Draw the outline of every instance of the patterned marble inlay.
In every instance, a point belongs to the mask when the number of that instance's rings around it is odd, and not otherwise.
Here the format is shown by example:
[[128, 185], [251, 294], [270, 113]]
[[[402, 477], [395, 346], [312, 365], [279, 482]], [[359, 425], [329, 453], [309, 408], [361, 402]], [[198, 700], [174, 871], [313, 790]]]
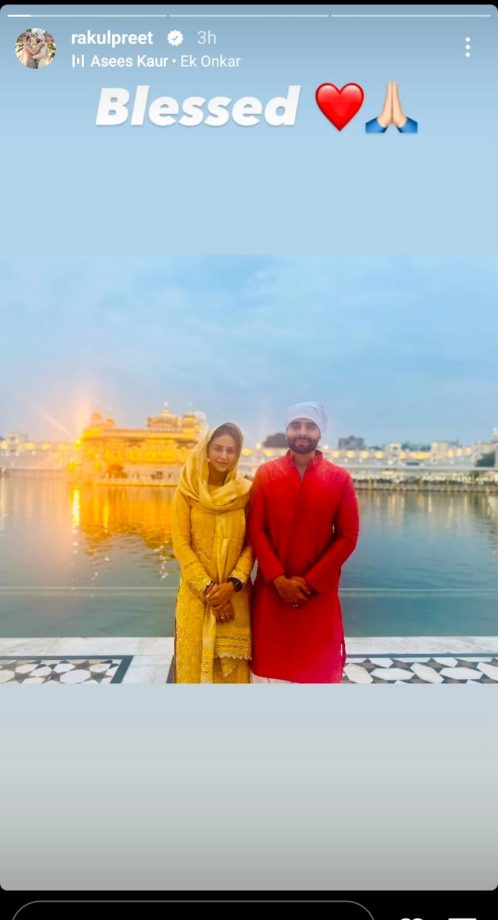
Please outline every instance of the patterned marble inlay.
[[[51, 656], [22, 655], [0, 656], [0, 684], [17, 683], [32, 685], [56, 682], [61, 685], [122, 683], [124, 678], [126, 683], [173, 683], [173, 660], [169, 669], [161, 661], [147, 667], [147, 659], [136, 655], [97, 655], [87, 656], [69, 655], [55, 657]], [[445, 655], [438, 652], [436, 656], [419, 656], [401, 653], [348, 656], [342, 682], [346, 684], [406, 684], [465, 684], [469, 685], [498, 684], [498, 654], [487, 653], [482, 655], [459, 653]], [[155, 675], [150, 675], [151, 667]]]
[[134, 656], [129, 655], [101, 656], [71, 656], [58, 658], [39, 656], [30, 656], [0, 657], [0, 683], [10, 683], [37, 684], [55, 682], [60, 684], [103, 683], [121, 683]]
[[386, 656], [376, 656], [361, 658], [352, 655], [347, 658], [342, 683], [359, 684], [373, 683], [386, 685], [395, 683], [426, 684], [445, 683], [456, 684], [477, 683], [498, 684], [498, 654], [491, 657], [487, 655], [479, 656], [462, 654], [458, 657], [438, 654], [437, 657], [416, 658], [408, 655]]

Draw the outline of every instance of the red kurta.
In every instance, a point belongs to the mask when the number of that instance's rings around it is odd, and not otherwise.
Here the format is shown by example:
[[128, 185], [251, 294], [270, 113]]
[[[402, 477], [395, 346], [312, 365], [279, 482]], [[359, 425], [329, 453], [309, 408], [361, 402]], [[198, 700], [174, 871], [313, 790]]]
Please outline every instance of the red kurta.
[[[346, 470], [327, 461], [319, 450], [306, 469], [302, 480], [289, 451], [284, 457], [265, 463], [258, 468], [252, 488], [248, 522], [249, 538], [258, 561], [252, 612], [253, 647], [252, 671], [258, 676], [305, 683], [329, 683], [341, 681], [346, 656], [341, 608], [338, 593], [341, 567], [356, 547], [359, 530], [358, 506], [352, 478]], [[282, 573], [288, 577], [299, 575], [317, 592], [300, 608], [293, 608], [282, 600], [272, 582]]]

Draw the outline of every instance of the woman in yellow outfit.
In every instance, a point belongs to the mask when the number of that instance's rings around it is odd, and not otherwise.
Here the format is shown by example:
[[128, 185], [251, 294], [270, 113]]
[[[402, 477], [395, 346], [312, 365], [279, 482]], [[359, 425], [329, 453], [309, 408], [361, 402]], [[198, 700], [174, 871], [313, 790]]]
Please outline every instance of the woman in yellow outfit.
[[246, 514], [251, 482], [236, 471], [244, 439], [240, 430], [234, 423], [225, 423], [207, 434], [187, 460], [174, 496], [172, 520], [173, 549], [182, 571], [176, 606], [175, 663], [175, 683], [249, 683], [251, 650], [249, 593], [253, 554], [246, 538]]

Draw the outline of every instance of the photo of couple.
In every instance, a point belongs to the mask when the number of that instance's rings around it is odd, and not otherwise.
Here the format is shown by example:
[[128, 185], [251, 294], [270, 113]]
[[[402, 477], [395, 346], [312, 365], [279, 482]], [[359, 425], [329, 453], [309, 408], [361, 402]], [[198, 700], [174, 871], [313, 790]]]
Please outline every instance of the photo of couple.
[[[24, 259], [1, 266], [5, 358], [0, 370], [0, 575], [0, 684], [242, 684], [272, 682], [325, 687], [498, 683], [498, 435], [496, 367], [496, 269], [492, 260], [238, 257]], [[21, 282], [29, 271], [37, 273], [37, 298], [31, 298]], [[11, 387], [17, 371], [19, 342], [23, 350], [23, 376], [19, 387]], [[226, 341], [226, 348], [213, 352], [216, 339]]]
[[19, 61], [22, 65], [30, 69], [39, 69], [50, 64], [55, 56], [56, 50], [55, 44], [53, 36], [43, 29], [39, 28], [31, 28], [26, 30], [18, 36], [16, 43], [16, 54]]
[[[317, 447], [328, 422], [323, 404], [303, 401], [288, 408], [285, 426], [288, 450], [283, 456], [265, 463], [258, 469], [253, 481], [237, 472], [244, 439], [240, 428], [230, 421], [210, 430], [190, 455], [184, 467], [173, 499], [172, 520], [173, 549], [181, 570], [176, 609], [174, 677], [175, 683], [341, 683], [346, 657], [343, 624], [338, 592], [341, 568], [356, 547], [359, 531], [359, 512], [354, 486], [349, 472], [326, 459]], [[253, 585], [250, 577], [255, 562], [258, 571]]]

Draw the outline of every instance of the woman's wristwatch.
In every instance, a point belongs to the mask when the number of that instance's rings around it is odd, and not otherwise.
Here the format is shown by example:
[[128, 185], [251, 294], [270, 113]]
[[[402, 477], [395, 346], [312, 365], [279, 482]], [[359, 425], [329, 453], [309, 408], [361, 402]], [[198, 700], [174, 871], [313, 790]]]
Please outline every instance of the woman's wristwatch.
[[235, 577], [229, 577], [227, 582], [231, 582], [233, 583], [235, 592], [237, 592], [241, 591], [243, 587], [243, 583], [238, 579]]

